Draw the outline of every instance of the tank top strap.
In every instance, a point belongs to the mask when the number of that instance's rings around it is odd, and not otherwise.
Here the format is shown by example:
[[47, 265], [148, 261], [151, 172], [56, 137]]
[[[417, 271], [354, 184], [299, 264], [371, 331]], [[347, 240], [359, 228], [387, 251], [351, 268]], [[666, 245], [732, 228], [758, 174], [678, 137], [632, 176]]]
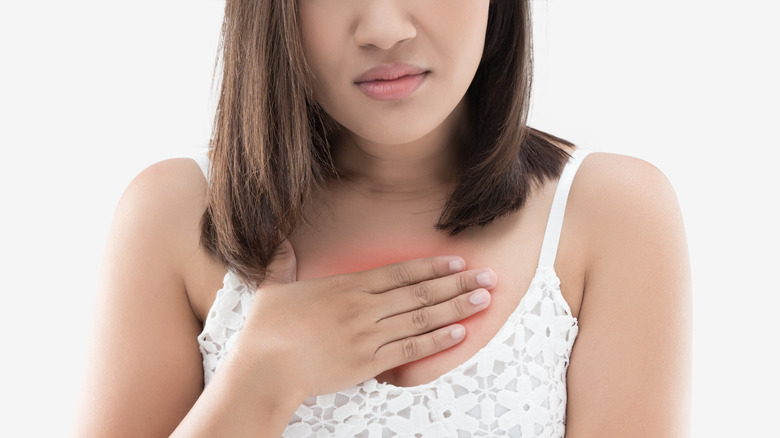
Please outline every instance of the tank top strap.
[[559, 179], [549, 215], [539, 260], [539, 267], [553, 267], [555, 263], [566, 206], [570, 189], [577, 171], [580, 165], [589, 152], [582, 149], [576, 149], [572, 154], [565, 166]]
[[207, 182], [211, 181], [210, 180], [211, 166], [211, 162], [206, 151], [202, 153], [198, 154], [189, 157], [195, 161], [201, 170]]

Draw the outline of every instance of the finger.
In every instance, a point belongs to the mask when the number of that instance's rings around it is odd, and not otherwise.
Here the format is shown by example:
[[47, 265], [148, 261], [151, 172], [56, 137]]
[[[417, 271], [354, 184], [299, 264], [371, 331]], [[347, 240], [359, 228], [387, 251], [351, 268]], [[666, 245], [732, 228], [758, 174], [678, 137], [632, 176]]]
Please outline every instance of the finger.
[[497, 284], [497, 277], [495, 272], [490, 269], [479, 269], [460, 273], [422, 282], [377, 295], [379, 316], [385, 318], [417, 309], [423, 307], [427, 307], [435, 305], [480, 288], [491, 289]]
[[358, 285], [366, 292], [373, 293], [379, 293], [413, 284], [463, 271], [466, 265], [462, 258], [454, 256], [437, 256], [433, 257], [412, 260], [379, 267], [354, 274], [353, 282]]
[[271, 261], [266, 270], [266, 276], [263, 285], [290, 283], [296, 281], [297, 273], [297, 262], [294, 250], [289, 240], [285, 239], [276, 249]]
[[381, 342], [387, 343], [411, 336], [419, 335], [462, 320], [488, 307], [491, 300], [490, 293], [485, 289], [478, 289], [470, 293], [458, 296], [452, 299], [430, 307], [423, 307], [379, 321], [377, 327]]
[[406, 338], [384, 345], [377, 350], [374, 356], [375, 368], [380, 373], [386, 370], [414, 361], [418, 360], [444, 350], [453, 346], [460, 342], [465, 336], [465, 328], [461, 325], [456, 324], [425, 334]]

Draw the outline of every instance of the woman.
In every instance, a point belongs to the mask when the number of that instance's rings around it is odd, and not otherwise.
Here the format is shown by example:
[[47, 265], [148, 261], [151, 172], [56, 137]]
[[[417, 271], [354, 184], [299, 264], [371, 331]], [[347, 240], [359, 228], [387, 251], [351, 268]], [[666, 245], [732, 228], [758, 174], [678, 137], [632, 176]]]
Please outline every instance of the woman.
[[209, 157], [163, 161], [142, 172], [130, 185], [117, 208], [103, 268], [94, 355], [91, 359], [76, 434], [86, 436], [497, 436], [673, 436], [686, 434], [690, 360], [690, 291], [685, 236], [675, 196], [664, 176], [649, 164], [623, 156], [587, 153], [564, 141], [526, 127], [531, 68], [529, 2], [497, 0], [297, 0], [228, 0], [223, 30], [221, 95]]

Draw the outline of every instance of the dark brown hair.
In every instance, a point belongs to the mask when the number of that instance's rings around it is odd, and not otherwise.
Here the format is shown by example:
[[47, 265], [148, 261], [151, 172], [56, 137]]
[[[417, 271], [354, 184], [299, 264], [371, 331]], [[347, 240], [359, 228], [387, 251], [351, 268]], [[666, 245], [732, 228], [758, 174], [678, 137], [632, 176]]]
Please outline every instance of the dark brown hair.
[[[203, 216], [201, 241], [206, 249], [246, 281], [257, 284], [264, 278], [266, 267], [279, 243], [290, 234], [303, 219], [304, 207], [327, 179], [336, 176], [327, 141], [326, 116], [312, 97], [308, 70], [303, 53], [298, 22], [297, 0], [227, 0], [220, 44], [222, 75], [219, 99], [210, 146], [212, 165], [207, 209]], [[568, 155], [551, 141], [569, 143], [526, 126], [532, 75], [531, 20], [530, 0], [497, 0], [490, 5], [486, 39], [482, 60], [467, 94], [473, 139], [461, 152], [462, 164], [459, 181], [447, 201], [435, 228], [454, 235], [470, 227], [487, 225], [497, 218], [521, 208], [534, 185], [559, 175]]]

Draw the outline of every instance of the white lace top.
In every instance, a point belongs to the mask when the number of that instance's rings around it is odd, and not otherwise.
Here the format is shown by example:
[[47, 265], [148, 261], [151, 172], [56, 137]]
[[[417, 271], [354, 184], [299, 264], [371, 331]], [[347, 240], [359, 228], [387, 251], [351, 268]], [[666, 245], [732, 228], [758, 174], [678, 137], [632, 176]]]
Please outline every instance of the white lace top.
[[[372, 379], [340, 392], [308, 398], [296, 411], [284, 433], [283, 437], [358, 437], [362, 438], [411, 437], [564, 437], [567, 396], [566, 374], [573, 345], [578, 333], [578, 324], [560, 291], [560, 282], [553, 268], [569, 189], [577, 169], [588, 152], [577, 149], [567, 164], [559, 180], [545, 234], [538, 268], [526, 294], [493, 339], [466, 362], [431, 382], [413, 387], [399, 387]], [[241, 328], [255, 293], [229, 271], [226, 275], [198, 339], [203, 359], [205, 384], [209, 382], [228, 353]], [[208, 159], [204, 156], [196, 159], [208, 178]]]

